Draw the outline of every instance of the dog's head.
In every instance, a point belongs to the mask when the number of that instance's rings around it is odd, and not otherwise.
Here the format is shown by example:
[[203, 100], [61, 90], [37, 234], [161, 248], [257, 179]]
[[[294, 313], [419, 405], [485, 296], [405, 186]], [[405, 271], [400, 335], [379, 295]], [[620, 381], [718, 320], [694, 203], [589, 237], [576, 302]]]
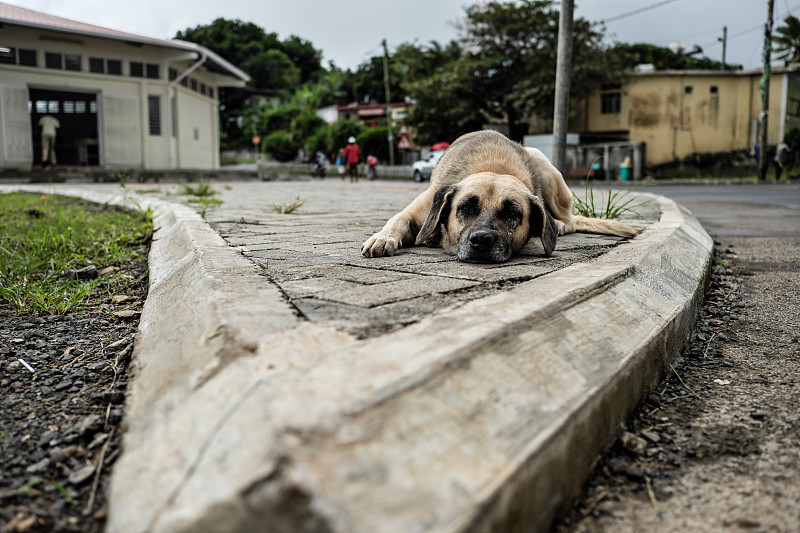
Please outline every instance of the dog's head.
[[435, 192], [430, 211], [416, 239], [416, 244], [433, 243], [440, 238], [442, 247], [449, 253], [454, 253], [459, 261], [484, 262], [505, 262], [516, 252], [522, 248], [532, 236], [541, 238], [546, 256], [550, 256], [555, 246], [558, 232], [554, 219], [547, 210], [542, 199], [532, 194], [520, 181], [513, 177], [484, 172], [472, 175], [454, 185], [443, 186]]

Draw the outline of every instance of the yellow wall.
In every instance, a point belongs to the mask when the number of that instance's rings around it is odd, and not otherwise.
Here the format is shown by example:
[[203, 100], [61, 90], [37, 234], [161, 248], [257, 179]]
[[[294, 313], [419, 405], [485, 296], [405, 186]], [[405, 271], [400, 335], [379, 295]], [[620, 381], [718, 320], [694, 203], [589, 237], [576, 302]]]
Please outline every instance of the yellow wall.
[[[580, 107], [582, 116], [573, 122], [573, 131], [625, 136], [630, 141], [647, 143], [647, 166], [670, 162], [674, 157], [683, 158], [692, 153], [750, 149], [758, 132], [757, 119], [762, 111], [758, 86], [761, 76], [758, 71], [725, 73], [712, 71], [674, 72], [635, 74], [630, 82], [622, 88], [620, 112], [615, 114], [601, 114], [601, 93], [590, 96]], [[788, 69], [783, 69], [772, 75], [770, 90], [769, 144], [777, 144], [791, 127], [800, 127], [800, 79]]]

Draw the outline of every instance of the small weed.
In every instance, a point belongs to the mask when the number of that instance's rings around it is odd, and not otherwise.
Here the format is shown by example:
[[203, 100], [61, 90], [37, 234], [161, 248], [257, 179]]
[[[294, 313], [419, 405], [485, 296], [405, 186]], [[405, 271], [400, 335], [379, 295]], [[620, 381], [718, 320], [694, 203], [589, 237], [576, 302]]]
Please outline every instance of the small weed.
[[587, 176], [585, 187], [585, 200], [578, 197], [573, 193], [573, 212], [578, 215], [592, 218], [609, 219], [616, 219], [628, 212], [632, 213], [637, 216], [641, 215], [634, 209], [640, 207], [650, 202], [650, 200], [645, 200], [635, 204], [632, 203], [637, 199], [635, 196], [629, 197], [630, 193], [639, 189], [635, 189], [630, 191], [600, 191], [596, 198], [592, 179]]
[[712, 259], [712, 263], [714, 266], [718, 266], [729, 267], [731, 264], [731, 262], [726, 260], [721, 259], [717, 257], [713, 257]]
[[201, 180], [196, 184], [186, 183], [181, 185], [182, 190], [181, 194], [190, 196], [203, 197], [214, 197], [217, 193], [213, 188], [210, 180]]
[[217, 207], [223, 204], [223, 201], [217, 198], [209, 197], [201, 197], [199, 198], [193, 198], [188, 200], [189, 203], [199, 204], [201, 207], [201, 217], [205, 219], [207, 210], [212, 207]]
[[63, 495], [69, 505], [74, 505], [76, 502], [74, 498], [61, 484], [54, 480], [51, 480], [50, 483]]
[[289, 214], [295, 211], [304, 205], [306, 200], [298, 196], [295, 201], [289, 204], [272, 204], [272, 211], [279, 214]]
[[134, 202], [134, 204], [141, 215], [147, 223], [152, 224], [154, 212], [153, 208], [149, 205], [144, 209], [138, 202]]

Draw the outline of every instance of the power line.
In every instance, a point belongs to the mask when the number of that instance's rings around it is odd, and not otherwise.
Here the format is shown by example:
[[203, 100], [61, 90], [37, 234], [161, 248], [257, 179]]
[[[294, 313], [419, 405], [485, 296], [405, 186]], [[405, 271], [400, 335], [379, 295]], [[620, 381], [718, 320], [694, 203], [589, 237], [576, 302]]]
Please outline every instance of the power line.
[[678, 0], [663, 0], [641, 8], [608, 18], [602, 21], [603, 23], [607, 23], [615, 21], [622, 19], [647, 11], [657, 8], [661, 6], [669, 4]]

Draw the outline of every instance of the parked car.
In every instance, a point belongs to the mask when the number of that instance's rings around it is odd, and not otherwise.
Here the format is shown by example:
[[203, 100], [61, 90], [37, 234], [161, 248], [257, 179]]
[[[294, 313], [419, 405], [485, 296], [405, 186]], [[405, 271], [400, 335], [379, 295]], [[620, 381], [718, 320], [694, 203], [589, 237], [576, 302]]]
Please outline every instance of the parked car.
[[419, 182], [430, 179], [433, 170], [437, 162], [445, 151], [446, 150], [435, 150], [430, 152], [428, 156], [424, 159], [416, 162], [412, 164], [413, 172], [413, 177], [414, 181]]

